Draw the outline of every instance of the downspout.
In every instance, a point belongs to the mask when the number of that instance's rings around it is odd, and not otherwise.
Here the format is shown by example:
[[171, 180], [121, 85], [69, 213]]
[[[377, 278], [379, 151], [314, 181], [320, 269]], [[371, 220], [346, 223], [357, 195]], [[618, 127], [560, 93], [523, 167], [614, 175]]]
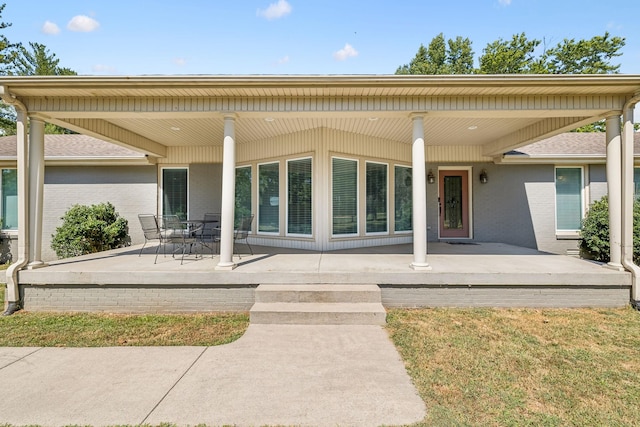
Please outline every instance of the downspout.
[[634, 202], [633, 191], [628, 184], [633, 181], [634, 153], [634, 138], [633, 115], [633, 109], [640, 100], [640, 93], [636, 93], [633, 97], [626, 102], [623, 108], [622, 149], [622, 156], [623, 162], [622, 169], [623, 173], [622, 222], [622, 264], [624, 268], [631, 272], [632, 278], [631, 303], [634, 308], [640, 309], [640, 291], [638, 282], [640, 275], [640, 267], [633, 262], [633, 206]]
[[28, 240], [28, 203], [26, 199], [27, 184], [27, 174], [25, 170], [28, 158], [26, 125], [27, 121], [27, 108], [23, 103], [10, 94], [7, 86], [0, 86], [0, 98], [6, 103], [14, 107], [17, 114], [17, 143], [18, 183], [18, 225], [18, 259], [8, 267], [6, 274], [6, 297], [7, 305], [5, 310], [2, 315], [5, 316], [11, 315], [20, 309], [20, 302], [18, 280], [18, 271], [27, 265], [29, 245]]

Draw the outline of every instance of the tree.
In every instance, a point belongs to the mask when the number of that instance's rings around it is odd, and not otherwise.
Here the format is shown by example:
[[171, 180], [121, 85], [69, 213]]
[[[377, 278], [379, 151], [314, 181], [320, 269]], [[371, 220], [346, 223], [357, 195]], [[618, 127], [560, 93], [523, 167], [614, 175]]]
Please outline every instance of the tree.
[[615, 65], [610, 63], [613, 59], [622, 55], [620, 51], [625, 44], [625, 39], [620, 37], [611, 37], [609, 33], [605, 32], [604, 36], [596, 36], [588, 40], [565, 39], [555, 47], [546, 51], [542, 56], [547, 72], [554, 74], [610, 74], [619, 72], [620, 64]]
[[438, 36], [434, 37], [426, 49], [423, 44], [420, 46], [416, 55], [409, 64], [405, 64], [396, 70], [396, 74], [468, 74], [473, 72], [473, 57], [474, 53], [471, 47], [471, 41], [467, 38], [463, 38], [459, 36], [454, 40], [450, 39], [446, 42], [442, 32]]
[[63, 68], [58, 65], [60, 61], [55, 54], [50, 53], [48, 48], [44, 44], [29, 42], [30, 50], [21, 45], [19, 48], [19, 54], [14, 61], [13, 73], [17, 75], [27, 76], [32, 75], [77, 75], [76, 72], [68, 68]]
[[517, 74], [532, 73], [540, 71], [540, 61], [535, 58], [534, 51], [541, 41], [537, 40], [528, 40], [524, 32], [513, 36], [511, 40], [507, 41], [500, 39], [490, 43], [483, 49], [483, 54], [479, 60], [480, 66], [479, 73], [486, 74]]
[[64, 258], [93, 253], [126, 246], [130, 240], [128, 234], [128, 223], [126, 219], [119, 216], [112, 204], [108, 202], [89, 206], [81, 205], [73, 205], [62, 218], [63, 224], [57, 228], [52, 240], [51, 246], [59, 258]]
[[[0, 34], [0, 75], [6, 75], [10, 73], [13, 67], [15, 60], [19, 53], [20, 44], [11, 43], [4, 34]], [[4, 30], [13, 24], [0, 21], [0, 30]], [[0, 19], [6, 5], [4, 3], [0, 7]]]

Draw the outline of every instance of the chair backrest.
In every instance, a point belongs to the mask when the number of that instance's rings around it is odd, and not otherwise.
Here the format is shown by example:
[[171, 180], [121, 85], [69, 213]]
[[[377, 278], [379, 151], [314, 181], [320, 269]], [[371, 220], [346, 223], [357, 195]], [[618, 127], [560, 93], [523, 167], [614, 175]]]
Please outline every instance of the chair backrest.
[[221, 213], [205, 213], [204, 216], [203, 233], [207, 234], [211, 234], [216, 228], [220, 227], [220, 223]]
[[184, 224], [182, 224], [178, 216], [176, 215], [163, 215], [162, 218], [161, 224], [161, 228], [167, 230], [178, 230], [184, 228]]
[[252, 213], [250, 216], [240, 217], [239, 227], [236, 231], [235, 235], [235, 239], [245, 239], [251, 231], [251, 226], [254, 216]]
[[147, 240], [160, 238], [160, 232], [157, 221], [155, 215], [151, 214], [139, 214], [138, 216], [144, 235]]

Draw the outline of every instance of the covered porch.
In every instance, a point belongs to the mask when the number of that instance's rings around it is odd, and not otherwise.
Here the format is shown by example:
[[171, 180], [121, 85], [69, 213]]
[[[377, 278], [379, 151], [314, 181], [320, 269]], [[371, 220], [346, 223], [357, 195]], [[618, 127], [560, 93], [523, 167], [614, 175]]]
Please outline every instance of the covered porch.
[[395, 245], [322, 252], [256, 246], [253, 255], [233, 255], [237, 268], [231, 271], [215, 270], [220, 255], [205, 254], [202, 258], [186, 257], [183, 264], [169, 254], [158, 256], [158, 262], [154, 264], [155, 248], [152, 244], [139, 256], [139, 246], [52, 262], [48, 267], [20, 271], [21, 295], [27, 310], [93, 311], [132, 313], [139, 312], [199, 312], [229, 310], [249, 310], [254, 302], [255, 288], [261, 284], [302, 284], [357, 285], [374, 284], [381, 287], [383, 306], [388, 307], [424, 307], [434, 306], [467, 307], [475, 306], [508, 307], [620, 307], [629, 303], [631, 287], [631, 273], [605, 267], [601, 264], [569, 256], [550, 254], [526, 248], [498, 243], [456, 243], [434, 242], [429, 244], [429, 258], [432, 270], [425, 272], [408, 268], [413, 258], [411, 244]]

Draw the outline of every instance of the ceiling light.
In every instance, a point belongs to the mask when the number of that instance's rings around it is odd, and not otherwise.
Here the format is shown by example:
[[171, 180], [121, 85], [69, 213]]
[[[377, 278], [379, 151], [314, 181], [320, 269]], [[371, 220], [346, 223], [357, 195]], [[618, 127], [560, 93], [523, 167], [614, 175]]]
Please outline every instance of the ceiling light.
[[468, 127], [468, 130], [475, 130], [479, 127], [475, 125], [472, 125]]
[[378, 119], [378, 117], [369, 117], [368, 120], [371, 121], [377, 121]]
[[180, 131], [181, 129], [179, 127], [173, 126], [170, 128], [172, 131]]
[[271, 117], [267, 117], [266, 119], [265, 117], [265, 121], [269, 122], [273, 122], [274, 120], [275, 119]]

